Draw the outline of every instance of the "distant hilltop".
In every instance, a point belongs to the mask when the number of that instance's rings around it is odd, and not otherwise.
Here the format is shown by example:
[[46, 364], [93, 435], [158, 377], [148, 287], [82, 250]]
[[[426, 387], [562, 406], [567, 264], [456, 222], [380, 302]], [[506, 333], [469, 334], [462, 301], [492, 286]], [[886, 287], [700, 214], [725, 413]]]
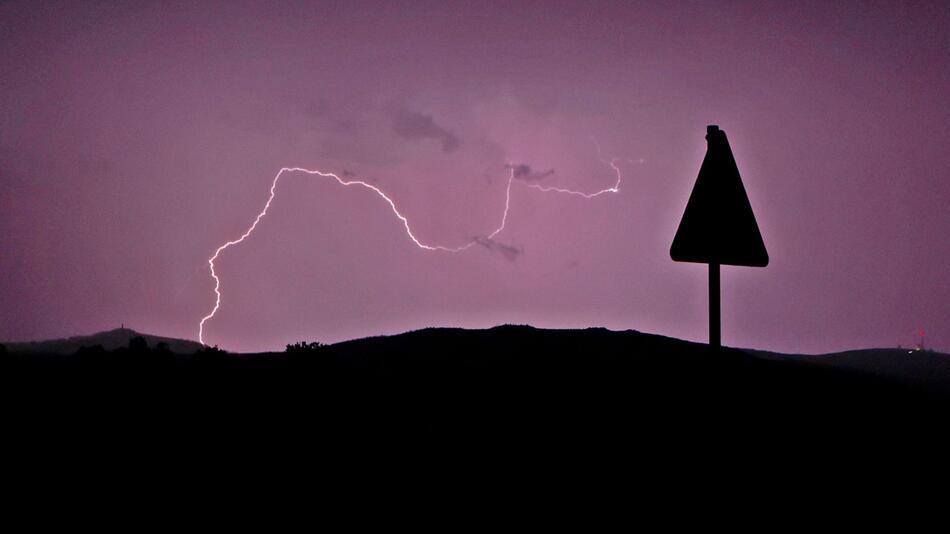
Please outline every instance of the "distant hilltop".
[[106, 351], [111, 351], [121, 347], [128, 347], [130, 339], [140, 336], [145, 339], [149, 347], [154, 348], [160, 343], [166, 343], [170, 351], [176, 354], [192, 354], [203, 348], [201, 344], [194, 341], [164, 337], [141, 333], [127, 328], [119, 328], [84, 336], [75, 336], [67, 338], [26, 342], [3, 342], [9, 352], [54, 354], [63, 355], [73, 354], [82, 347], [92, 347], [100, 344]]
[[[677, 357], [698, 358], [680, 371], [693, 374], [695, 365], [717, 362], [728, 367], [729, 363], [706, 353], [707, 345], [633, 331], [612, 331], [602, 328], [590, 328], [579, 330], [559, 330], [539, 329], [526, 325], [504, 325], [482, 330], [432, 327], [400, 334], [362, 338], [326, 345], [315, 343], [291, 347], [297, 355], [332, 355], [348, 365], [388, 368], [397, 360], [424, 367], [440, 360], [442, 365], [474, 365], [473, 369], [497, 360], [505, 353], [510, 365], [529, 365], [525, 362], [540, 356], [545, 362], [535, 362], [540, 370], [558, 359], [583, 365], [606, 358], [637, 358], [642, 362], [676, 361]], [[751, 349], [730, 349], [726, 353], [751, 355], [759, 365], [768, 366], [768, 362], [781, 363], [787, 370], [800, 366], [829, 368], [875, 376], [913, 388], [950, 395], [950, 355], [927, 350], [911, 351], [904, 349], [866, 349], [819, 355], [783, 354]], [[207, 348], [195, 341], [144, 334], [125, 327], [89, 335], [42, 341], [4, 343], [7, 352], [29, 355], [74, 355], [80, 348], [101, 346], [106, 352], [128, 347], [130, 339], [141, 336], [152, 350], [164, 342], [172, 353], [186, 357]], [[284, 352], [242, 354], [242, 360], [263, 362]], [[465, 351], [473, 358], [469, 361], [459, 354]]]

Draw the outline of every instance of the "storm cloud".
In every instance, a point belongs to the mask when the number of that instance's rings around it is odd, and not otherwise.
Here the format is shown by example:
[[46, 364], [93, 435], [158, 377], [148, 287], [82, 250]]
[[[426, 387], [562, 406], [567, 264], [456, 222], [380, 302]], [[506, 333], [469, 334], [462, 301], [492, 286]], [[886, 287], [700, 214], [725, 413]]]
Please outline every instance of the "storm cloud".
[[513, 170], [513, 177], [517, 179], [530, 182], [531, 181], [539, 181], [555, 173], [554, 169], [549, 169], [545, 171], [535, 171], [530, 165], [524, 164], [506, 164], [506, 168]]
[[[950, 251], [949, 182], [950, 92], [948, 2], [897, 3], [795, 2], [755, 5], [595, 2], [553, 6], [548, 2], [519, 2], [515, 7], [486, 2], [368, 2], [257, 2], [226, 9], [204, 2], [178, 2], [173, 10], [147, 2], [63, 2], [44, 10], [29, 2], [0, 2], [0, 303], [0, 340], [57, 338], [112, 329], [120, 322], [166, 336], [192, 339], [216, 298], [207, 260], [221, 244], [240, 236], [260, 212], [277, 171], [286, 166], [328, 171], [373, 185], [389, 195], [419, 239], [430, 246], [472, 246], [459, 255], [422, 252], [405, 233], [404, 224], [374, 191], [296, 172], [282, 177], [271, 210], [248, 243], [224, 253], [218, 266], [224, 307], [205, 329], [206, 341], [240, 352], [282, 351], [288, 341], [307, 338], [329, 343], [445, 323], [472, 328], [503, 322], [632, 328], [695, 341], [708, 337], [707, 315], [690, 311], [705, 288], [705, 269], [670, 262], [668, 249], [703, 160], [706, 124], [718, 122], [727, 133], [765, 244], [777, 257], [767, 269], [740, 269], [722, 333], [730, 345], [797, 353], [825, 353], [861, 346], [912, 345], [924, 327], [928, 346], [950, 349]], [[615, 185], [615, 170], [603, 162], [616, 157], [626, 186], [589, 202], [576, 195], [537, 194], [548, 185], [591, 193]], [[506, 230], [476, 245], [472, 236], [490, 236], [511, 200]], [[533, 20], [543, 20], [543, 37], [525, 28]], [[621, 38], [591, 39], [621, 27]], [[722, 39], [722, 28], [744, 28]]]
[[436, 123], [431, 115], [411, 111], [403, 109], [397, 112], [393, 121], [393, 131], [400, 137], [413, 140], [428, 139], [433, 139], [441, 142], [443, 152], [448, 153], [458, 149], [461, 143], [459, 139], [455, 134]]
[[486, 236], [478, 236], [473, 238], [475, 242], [493, 253], [497, 252], [508, 261], [513, 262], [523, 253], [523, 249], [510, 245], [504, 244]]

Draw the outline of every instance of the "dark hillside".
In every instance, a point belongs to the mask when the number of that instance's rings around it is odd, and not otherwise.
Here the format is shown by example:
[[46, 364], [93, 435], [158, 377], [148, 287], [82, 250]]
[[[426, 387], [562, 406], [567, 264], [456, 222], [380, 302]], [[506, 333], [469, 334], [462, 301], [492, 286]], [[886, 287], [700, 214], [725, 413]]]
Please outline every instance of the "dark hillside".
[[947, 398], [872, 375], [791, 360], [769, 360], [729, 348], [713, 354], [705, 345], [631, 331], [615, 332], [597, 328], [582, 330], [542, 330], [524, 326], [503, 326], [487, 330], [427, 329], [394, 336], [361, 339], [328, 346], [305, 346], [285, 353], [234, 355], [207, 349], [189, 360], [157, 355], [154, 350], [84, 351], [70, 358], [46, 359], [14, 354], [4, 356], [3, 386], [14, 407], [15, 425], [57, 435], [74, 432], [110, 435], [138, 429], [166, 440], [207, 438], [246, 440], [272, 439], [315, 444], [326, 440], [463, 439], [467, 443], [528, 438], [561, 446], [639, 446], [656, 441], [679, 447], [698, 441], [725, 444], [755, 443], [757, 447], [805, 445], [838, 437], [859, 442], [887, 440], [898, 434], [905, 440], [929, 433], [928, 416], [943, 413]]
[[165, 343], [171, 352], [182, 355], [192, 354], [201, 349], [202, 345], [194, 341], [143, 334], [127, 328], [119, 328], [84, 336], [75, 336], [67, 338], [40, 341], [20, 342], [3, 342], [9, 352], [29, 353], [51, 355], [71, 355], [77, 352], [81, 347], [93, 347], [98, 345], [109, 351], [128, 346], [129, 340], [135, 337], [142, 337], [151, 348], [157, 347], [159, 343]]
[[927, 350], [891, 349], [864, 349], [817, 355], [793, 355], [779, 354], [760, 351], [748, 351], [757, 356], [775, 360], [804, 362], [834, 368], [859, 371], [886, 378], [913, 388], [923, 389], [938, 394], [950, 394], [950, 355]]

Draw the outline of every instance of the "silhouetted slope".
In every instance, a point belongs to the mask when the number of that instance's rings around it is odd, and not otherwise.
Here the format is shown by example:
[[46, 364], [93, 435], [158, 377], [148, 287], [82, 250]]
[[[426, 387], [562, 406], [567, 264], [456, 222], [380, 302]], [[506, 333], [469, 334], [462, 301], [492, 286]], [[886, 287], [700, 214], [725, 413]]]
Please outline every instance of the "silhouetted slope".
[[68, 355], [73, 354], [83, 347], [93, 347], [98, 345], [109, 351], [128, 346], [130, 339], [139, 336], [144, 338], [150, 347], [154, 348], [160, 343], [166, 343], [173, 354], [192, 354], [203, 348], [202, 344], [193, 341], [145, 334], [126, 328], [119, 328], [84, 336], [76, 336], [60, 339], [26, 342], [4, 342], [9, 352], [26, 352], [42, 354]]
[[863, 349], [817, 355], [793, 355], [751, 350], [747, 352], [757, 356], [779, 361], [793, 361], [841, 369], [863, 372], [884, 378], [915, 388], [921, 388], [934, 393], [950, 394], [950, 355], [927, 350], [919, 351], [904, 349]]
[[570, 440], [582, 435], [627, 439], [644, 428], [677, 433], [775, 431], [840, 431], [850, 425], [868, 424], [867, 428], [906, 424], [904, 412], [932, 407], [944, 399], [872, 375], [798, 361], [762, 359], [738, 350], [709, 351], [708, 346], [634, 331], [614, 332], [599, 328], [580, 330], [541, 330], [525, 326], [504, 326], [485, 330], [431, 328], [393, 336], [361, 339], [294, 353], [234, 355], [206, 350], [190, 359], [162, 358], [126, 350], [119, 356], [89, 352], [73, 358], [51, 360], [8, 354], [4, 361], [8, 390], [41, 401], [30, 408], [83, 410], [95, 405], [94, 414], [123, 414], [137, 420], [139, 413], [168, 416], [185, 426], [209, 419], [221, 425], [281, 427], [298, 419], [328, 430], [373, 434], [434, 433], [471, 436], [555, 434]]
[[[476, 471], [487, 465], [512, 475], [532, 464], [534, 481], [561, 480], [574, 474], [593, 474], [628, 486], [642, 483], [646, 474], [678, 491], [696, 469], [715, 469], [715, 483], [729, 485], [740, 469], [780, 483], [807, 463], [840, 473], [843, 462], [859, 473], [882, 474], [877, 467], [891, 461], [903, 473], [915, 459], [928, 463], [925, 446], [939, 451], [948, 399], [871, 375], [792, 359], [772, 360], [729, 349], [713, 353], [705, 345], [631, 331], [585, 330], [541, 330], [524, 326], [504, 326], [485, 330], [432, 328], [393, 336], [376, 337], [282, 353], [235, 355], [204, 349], [191, 358], [179, 358], [137, 345], [111, 352], [87, 350], [73, 357], [44, 358], [24, 353], [6, 353], [0, 360], [0, 387], [5, 399], [4, 433], [16, 450], [7, 456], [24, 467], [70, 464], [90, 466], [98, 477], [103, 464], [123, 472], [171, 464], [204, 474], [212, 464], [226, 477], [246, 478], [248, 464], [312, 484], [321, 484], [331, 468], [353, 480], [353, 470], [366, 465], [400, 466], [408, 472], [398, 480], [413, 480], [423, 462], [436, 467], [465, 465]], [[458, 484], [468, 480], [446, 472]]]

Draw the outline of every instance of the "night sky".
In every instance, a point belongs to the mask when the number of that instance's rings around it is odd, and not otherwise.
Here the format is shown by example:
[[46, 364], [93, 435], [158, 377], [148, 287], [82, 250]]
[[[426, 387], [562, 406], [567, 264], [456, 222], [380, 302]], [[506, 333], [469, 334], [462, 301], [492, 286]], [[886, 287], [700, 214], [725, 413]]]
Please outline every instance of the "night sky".
[[[222, 253], [217, 263], [223, 297], [220, 311], [205, 326], [205, 342], [240, 351], [278, 349], [297, 339], [329, 342], [432, 326], [488, 327], [505, 322], [550, 327], [629, 328], [697, 341], [707, 340], [706, 266], [671, 262], [669, 248], [704, 155], [706, 124], [718, 124], [727, 133], [771, 260], [767, 268], [722, 268], [723, 344], [790, 352], [820, 352], [877, 346], [912, 345], [923, 328], [932, 347], [950, 352], [950, 4], [830, 2], [714, 3], [407, 2], [238, 3], [211, 2], [5, 2], [0, 5], [0, 340], [75, 336], [125, 325], [148, 333], [196, 339], [199, 321], [215, 304], [207, 260], [218, 246], [241, 235], [260, 211], [277, 170], [297, 166], [364, 179], [392, 197], [421, 242], [456, 247], [478, 238], [481, 243], [457, 255], [416, 248], [386, 203], [372, 191], [301, 173], [283, 176], [270, 212], [248, 240]], [[614, 158], [624, 177], [619, 192], [591, 199], [530, 189], [529, 183], [593, 193], [617, 181], [608, 159]], [[511, 165], [522, 171], [512, 185], [507, 227], [491, 241], [484, 239], [500, 222]]]

